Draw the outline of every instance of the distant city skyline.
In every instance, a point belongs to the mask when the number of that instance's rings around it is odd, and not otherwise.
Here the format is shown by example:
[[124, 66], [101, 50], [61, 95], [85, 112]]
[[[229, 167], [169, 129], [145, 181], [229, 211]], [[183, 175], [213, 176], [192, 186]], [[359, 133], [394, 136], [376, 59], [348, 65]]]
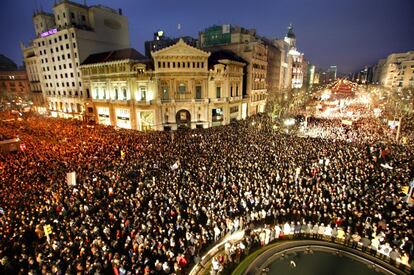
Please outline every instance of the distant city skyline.
[[[192, 36], [198, 39], [198, 32], [212, 25], [230, 24], [248, 28], [255, 28], [258, 35], [273, 38], [282, 38], [286, 33], [288, 25], [292, 22], [296, 35], [298, 49], [305, 54], [306, 59], [319, 68], [327, 69], [332, 65], [336, 65], [339, 73], [349, 73], [376, 62], [391, 53], [414, 50], [414, 18], [412, 14], [414, 3], [410, 0], [368, 0], [364, 1], [354, 0], [339, 1], [319, 0], [272, 1], [266, 0], [257, 2], [241, 0], [237, 1], [224, 1], [210, 0], [207, 6], [205, 2], [185, 0], [170, 1], [156, 0], [128, 1], [89, 0], [87, 1], [72, 1], [89, 5], [101, 4], [116, 9], [122, 9], [124, 15], [128, 17], [131, 46], [144, 54], [144, 41], [151, 40], [154, 32], [161, 29], [169, 37]], [[2, 42], [0, 46], [0, 52], [13, 60], [18, 66], [22, 65], [22, 55], [19, 44], [20, 41], [26, 44], [35, 36], [32, 21], [33, 11], [41, 9], [51, 13], [55, 0], [3, 0], [0, 4], [0, 22], [4, 26], [1, 31]]]

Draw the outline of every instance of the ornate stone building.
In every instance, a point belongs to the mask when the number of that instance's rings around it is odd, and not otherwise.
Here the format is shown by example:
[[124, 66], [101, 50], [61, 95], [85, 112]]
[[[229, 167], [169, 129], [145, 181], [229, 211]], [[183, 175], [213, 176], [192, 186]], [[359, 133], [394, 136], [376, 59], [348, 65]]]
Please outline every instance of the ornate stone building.
[[188, 45], [182, 39], [175, 44], [152, 53], [153, 60], [149, 60], [133, 49], [128, 49], [102, 53], [89, 56], [81, 66], [82, 77], [91, 100], [91, 105], [88, 109], [98, 123], [120, 127], [141, 130], [174, 130], [181, 127], [188, 128], [205, 128], [218, 125], [228, 124], [232, 120], [238, 120], [247, 117], [247, 104], [243, 98], [243, 71], [245, 64], [244, 60], [230, 52], [223, 51], [212, 54]]
[[265, 107], [268, 93], [267, 81], [266, 83], [268, 68], [268, 47], [256, 33], [256, 29], [247, 29], [236, 26], [225, 25], [210, 27], [199, 33], [199, 42], [201, 47], [209, 51], [226, 50], [230, 50], [247, 61], [246, 70], [246, 97], [248, 101], [248, 114], [251, 115], [265, 111]]

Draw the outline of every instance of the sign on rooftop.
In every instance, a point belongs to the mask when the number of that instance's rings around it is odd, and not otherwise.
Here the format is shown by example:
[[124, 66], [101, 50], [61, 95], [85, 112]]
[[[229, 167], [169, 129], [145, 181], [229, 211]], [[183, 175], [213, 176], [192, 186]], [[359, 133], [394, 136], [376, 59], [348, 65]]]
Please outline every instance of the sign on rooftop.
[[41, 33], [41, 37], [46, 37], [53, 34], [57, 33], [57, 29], [55, 28], [53, 29], [51, 29], [45, 32]]

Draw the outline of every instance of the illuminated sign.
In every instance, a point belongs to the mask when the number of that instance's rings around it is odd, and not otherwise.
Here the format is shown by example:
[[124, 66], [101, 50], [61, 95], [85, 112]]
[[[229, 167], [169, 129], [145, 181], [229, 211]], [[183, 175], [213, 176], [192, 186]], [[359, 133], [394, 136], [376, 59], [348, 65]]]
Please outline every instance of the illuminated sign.
[[53, 29], [51, 29], [45, 32], [41, 33], [41, 37], [46, 37], [53, 34], [57, 33], [57, 29], [55, 28]]

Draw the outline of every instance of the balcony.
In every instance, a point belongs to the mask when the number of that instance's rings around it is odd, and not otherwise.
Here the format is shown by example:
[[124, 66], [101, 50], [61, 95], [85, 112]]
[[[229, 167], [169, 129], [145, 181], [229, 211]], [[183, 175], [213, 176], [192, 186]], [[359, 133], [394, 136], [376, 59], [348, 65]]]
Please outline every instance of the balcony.
[[102, 103], [109, 103], [110, 101], [110, 99], [94, 98], [96, 99], [92, 99], [93, 102]]
[[223, 98], [214, 98], [210, 99], [210, 102], [215, 103], [224, 103], [228, 101], [227, 98], [227, 97]]
[[180, 102], [191, 102], [195, 99], [191, 98], [187, 98], [181, 97], [183, 98], [177, 98], [176, 97], [175, 102], [179, 103]]
[[232, 102], [242, 100], [242, 96], [235, 96], [233, 97], [229, 97], [229, 101]]
[[152, 100], [136, 100], [135, 103], [137, 105], [143, 106], [152, 105], [150, 104], [154, 101]]
[[173, 99], [166, 98], [158, 100], [158, 103], [161, 104], [174, 104], [175, 102], [175, 100]]
[[198, 104], [206, 104], [210, 101], [209, 100], [208, 98], [205, 98], [201, 99], [192, 99], [192, 102]]
[[117, 99], [113, 99], [112, 98], [111, 103], [123, 105], [129, 105], [131, 101], [132, 100], [128, 100], [124, 99], [126, 100]]

